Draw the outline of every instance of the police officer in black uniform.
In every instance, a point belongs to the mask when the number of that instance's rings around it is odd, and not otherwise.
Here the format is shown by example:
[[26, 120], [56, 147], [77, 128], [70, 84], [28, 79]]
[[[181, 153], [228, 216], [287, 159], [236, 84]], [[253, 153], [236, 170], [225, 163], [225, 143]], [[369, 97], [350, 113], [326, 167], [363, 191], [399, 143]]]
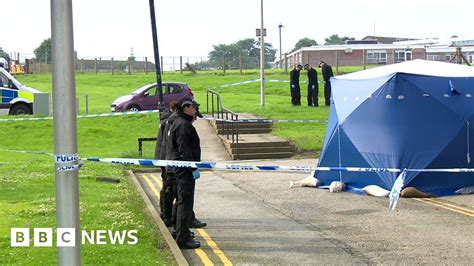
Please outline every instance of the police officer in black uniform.
[[[169, 130], [171, 141], [171, 159], [181, 161], [201, 161], [201, 156], [200, 140], [195, 128], [192, 123], [196, 115], [196, 108], [192, 100], [188, 98], [183, 98], [177, 102], [177, 114], [175, 119]], [[194, 168], [182, 168], [174, 167], [173, 172], [176, 178], [177, 188], [177, 207], [176, 230], [176, 241], [179, 247], [185, 249], [194, 249], [200, 247], [200, 243], [194, 240], [190, 229], [193, 217], [194, 192], [195, 188], [195, 180], [200, 177], [200, 173], [198, 169]]]
[[291, 101], [293, 106], [297, 106], [301, 105], [300, 85], [299, 82], [300, 72], [303, 66], [299, 64], [294, 66], [294, 69], [290, 71], [290, 83]]
[[317, 107], [318, 105], [318, 88], [317, 75], [317, 71], [312, 67], [308, 64], [305, 64], [304, 68], [307, 72], [308, 80], [308, 85], [307, 98], [308, 106], [313, 106]]
[[[166, 167], [161, 167], [162, 184], [162, 188], [160, 192], [160, 215], [162, 219], [166, 226], [171, 226], [173, 223], [173, 203], [175, 196], [175, 183], [176, 179], [171, 171], [167, 171]], [[155, 151], [155, 159], [161, 160], [165, 160], [166, 156], [169, 152], [168, 144], [169, 142], [166, 137], [166, 133], [169, 129], [176, 116], [176, 106], [177, 104], [174, 100], [167, 109], [160, 114], [160, 124]]]
[[332, 67], [323, 61], [320, 61], [319, 67], [321, 68], [322, 73], [324, 81], [324, 88], [325, 104], [326, 106], [330, 106], [331, 91], [331, 87], [330, 78], [333, 77], [333, 72]]

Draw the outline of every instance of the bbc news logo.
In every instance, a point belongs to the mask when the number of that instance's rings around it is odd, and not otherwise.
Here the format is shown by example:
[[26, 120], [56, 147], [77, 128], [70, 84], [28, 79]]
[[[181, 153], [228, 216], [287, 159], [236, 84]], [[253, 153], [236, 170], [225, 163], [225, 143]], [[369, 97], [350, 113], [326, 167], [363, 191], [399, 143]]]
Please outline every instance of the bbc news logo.
[[[92, 231], [81, 230], [81, 244], [106, 245], [106, 244], [119, 245], [135, 245], [138, 243], [137, 230], [124, 230], [120, 231], [104, 230], [90, 230]], [[33, 228], [32, 238], [34, 247], [53, 247], [53, 239], [56, 239], [56, 247], [75, 247], [76, 243], [76, 232], [75, 228], [56, 228], [56, 238], [53, 237], [53, 228]], [[11, 247], [30, 247], [30, 228], [11, 228]]]

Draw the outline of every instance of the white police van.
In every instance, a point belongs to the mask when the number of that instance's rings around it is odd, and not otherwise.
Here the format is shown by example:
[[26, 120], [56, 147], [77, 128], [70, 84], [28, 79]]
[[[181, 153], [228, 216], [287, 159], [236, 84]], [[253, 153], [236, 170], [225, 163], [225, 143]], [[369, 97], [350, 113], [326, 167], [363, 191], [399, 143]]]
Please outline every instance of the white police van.
[[22, 84], [18, 81], [6, 70], [2, 67], [0, 67], [0, 115], [24, 115], [33, 114], [34, 110], [35, 94], [42, 94], [41, 92], [33, 88], [28, 87]]

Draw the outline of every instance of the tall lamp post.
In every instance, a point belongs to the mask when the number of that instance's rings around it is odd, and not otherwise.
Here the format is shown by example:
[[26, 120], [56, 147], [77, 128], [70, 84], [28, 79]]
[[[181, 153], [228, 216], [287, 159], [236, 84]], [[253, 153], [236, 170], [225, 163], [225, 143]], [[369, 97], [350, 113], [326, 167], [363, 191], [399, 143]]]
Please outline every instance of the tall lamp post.
[[264, 70], [265, 64], [264, 49], [265, 45], [264, 38], [264, 25], [263, 20], [264, 22], [263, 15], [263, 0], [261, 0], [261, 18], [260, 37], [261, 42], [260, 59], [260, 69], [261, 89], [261, 107], [264, 108], [265, 106], [265, 75]]
[[284, 27], [281, 23], [278, 25], [279, 31], [279, 43], [280, 59], [280, 66], [282, 63], [282, 48], [281, 33], [281, 28]]
[[151, 23], [152, 29], [154, 53], [154, 57], [156, 73], [157, 84], [158, 94], [158, 107], [160, 111], [160, 112], [164, 110], [164, 105], [163, 96], [162, 85], [161, 72], [159, 52], [158, 46], [157, 33], [155, 15], [154, 0], [149, 0], [150, 12]]

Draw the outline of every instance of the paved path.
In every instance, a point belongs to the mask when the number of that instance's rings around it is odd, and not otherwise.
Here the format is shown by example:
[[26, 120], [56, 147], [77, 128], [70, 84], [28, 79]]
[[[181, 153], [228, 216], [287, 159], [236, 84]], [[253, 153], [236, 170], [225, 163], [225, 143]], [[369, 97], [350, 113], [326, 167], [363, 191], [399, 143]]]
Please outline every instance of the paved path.
[[[388, 199], [357, 195], [349, 193], [330, 193], [326, 190], [306, 188], [289, 188], [288, 181], [304, 179], [305, 174], [272, 172], [244, 172], [208, 171], [203, 173], [196, 186], [195, 212], [198, 217], [209, 224], [204, 230], [197, 230], [197, 238], [203, 245], [202, 249], [182, 251], [190, 265], [269, 264], [287, 265], [297, 264], [468, 264], [474, 261], [474, 195], [459, 197], [448, 197], [430, 202], [423, 200], [401, 199], [396, 211], [391, 213], [388, 209]], [[203, 155], [202, 161], [225, 161], [230, 159], [212, 129], [206, 121], [196, 121], [196, 127], [200, 136]], [[317, 159], [290, 160], [245, 162], [246, 164], [315, 165]], [[157, 172], [148, 175], [158, 177]], [[158, 182], [154, 182], [152, 186], [159, 186]]]

